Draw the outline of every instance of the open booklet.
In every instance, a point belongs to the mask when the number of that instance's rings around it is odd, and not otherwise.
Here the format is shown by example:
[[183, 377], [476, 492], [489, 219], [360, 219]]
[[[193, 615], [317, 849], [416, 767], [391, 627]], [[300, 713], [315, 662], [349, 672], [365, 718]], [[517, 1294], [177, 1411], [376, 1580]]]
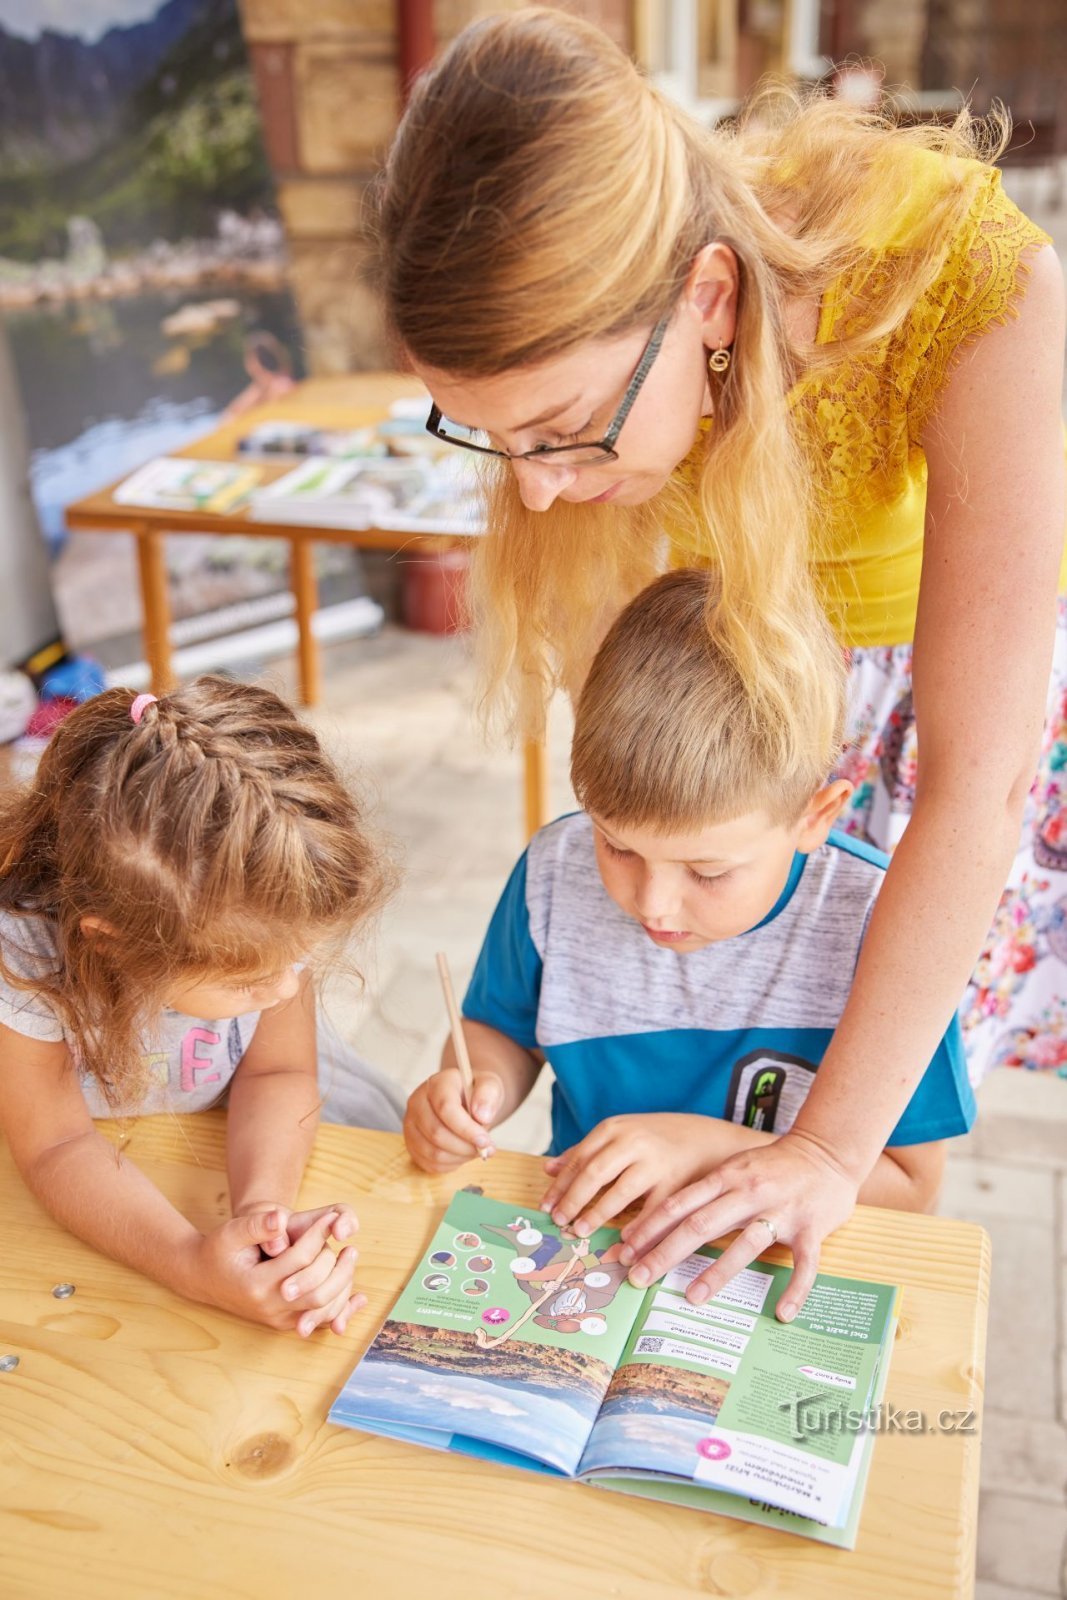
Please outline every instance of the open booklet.
[[416, 458], [369, 460], [334, 460], [324, 457], [310, 457], [299, 466], [254, 495], [250, 514], [253, 521], [307, 524], [361, 531], [372, 528], [388, 531], [471, 537], [485, 530], [474, 469], [455, 457], [438, 464]]
[[146, 464], [114, 489], [113, 498], [118, 503], [176, 511], [227, 514], [240, 508], [250, 497], [261, 477], [260, 469], [245, 464], [175, 457], [160, 457]]
[[876, 1430], [867, 1421], [882, 1399], [896, 1322], [899, 1290], [887, 1285], [820, 1275], [801, 1315], [785, 1326], [773, 1314], [790, 1270], [760, 1262], [742, 1272], [714, 1299], [698, 1307], [685, 1300], [685, 1288], [718, 1252], [707, 1246], [643, 1292], [628, 1283], [617, 1230], [604, 1228], [588, 1238], [571, 1237], [547, 1216], [465, 1191], [457, 1194], [385, 1324], [349, 1378], [328, 1415], [336, 1423], [445, 1450], [580, 1479], [601, 1487], [738, 1517], [852, 1549]]

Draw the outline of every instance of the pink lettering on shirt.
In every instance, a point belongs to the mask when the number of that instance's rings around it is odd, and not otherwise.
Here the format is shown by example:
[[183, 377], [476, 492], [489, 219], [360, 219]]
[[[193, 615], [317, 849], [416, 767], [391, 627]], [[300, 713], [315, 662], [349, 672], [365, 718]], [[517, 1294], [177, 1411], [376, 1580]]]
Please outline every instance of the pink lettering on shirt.
[[210, 1050], [221, 1043], [221, 1036], [212, 1030], [196, 1026], [184, 1036], [181, 1045], [180, 1084], [182, 1092], [194, 1092], [200, 1085], [221, 1081], [221, 1074], [217, 1071], [206, 1074], [204, 1069], [212, 1064], [210, 1058], [198, 1053], [198, 1045], [204, 1045]]

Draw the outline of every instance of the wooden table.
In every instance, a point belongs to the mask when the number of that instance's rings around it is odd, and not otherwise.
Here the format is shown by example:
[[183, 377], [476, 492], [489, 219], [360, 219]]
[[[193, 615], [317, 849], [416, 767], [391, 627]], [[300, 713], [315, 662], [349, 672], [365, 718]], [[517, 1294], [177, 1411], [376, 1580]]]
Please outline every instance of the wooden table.
[[[947, 1600], [972, 1594], [979, 1470], [978, 1436], [888, 1434], [877, 1441], [857, 1551], [830, 1551], [798, 1537], [363, 1435], [326, 1424], [328, 1406], [395, 1299], [454, 1189], [473, 1182], [519, 1205], [535, 1204], [544, 1183], [538, 1159], [505, 1153], [434, 1180], [412, 1168], [398, 1136], [331, 1127], [320, 1130], [304, 1191], [304, 1204], [354, 1200], [361, 1218], [359, 1282], [371, 1301], [345, 1337], [274, 1334], [182, 1300], [67, 1236], [32, 1200], [0, 1146], [0, 1195], [6, 1245], [0, 1260], [0, 1354], [18, 1354], [19, 1368], [0, 1375], [0, 1592], [6, 1600], [374, 1600], [588, 1597], [669, 1600], [705, 1595], [782, 1600]], [[977, 1225], [862, 1208], [824, 1249], [826, 1270], [901, 1283], [906, 1290], [886, 1398], [897, 1408], [980, 1408], [988, 1290], [989, 1240]], [[222, 1113], [127, 1122], [127, 1151], [187, 1215], [204, 1226], [226, 1214]], [[50, 1290], [61, 1281], [77, 1285], [73, 1298], [56, 1301]]]
[[[135, 537], [142, 599], [145, 658], [149, 664], [153, 691], [160, 695], [174, 686], [164, 536], [207, 533], [289, 541], [290, 575], [298, 633], [298, 667], [301, 698], [305, 705], [317, 705], [321, 696], [320, 654], [311, 626], [318, 598], [313, 545], [327, 541], [368, 549], [434, 552], [463, 542], [458, 536], [420, 535], [375, 529], [359, 530], [251, 521], [247, 507], [227, 516], [200, 511], [187, 513], [118, 504], [112, 496], [116, 483], [71, 504], [64, 513], [68, 528], [82, 532], [127, 531]], [[288, 395], [242, 414], [173, 454], [197, 459], [230, 461], [238, 457], [238, 441], [264, 421], [284, 420], [328, 428], [351, 429], [381, 421], [394, 399], [425, 394], [424, 386], [412, 376], [388, 372], [304, 381]], [[524, 817], [528, 836], [548, 819], [547, 768], [542, 744], [529, 740], [524, 747]], [[291, 460], [281, 463], [255, 461], [267, 483], [281, 476], [295, 465]]]

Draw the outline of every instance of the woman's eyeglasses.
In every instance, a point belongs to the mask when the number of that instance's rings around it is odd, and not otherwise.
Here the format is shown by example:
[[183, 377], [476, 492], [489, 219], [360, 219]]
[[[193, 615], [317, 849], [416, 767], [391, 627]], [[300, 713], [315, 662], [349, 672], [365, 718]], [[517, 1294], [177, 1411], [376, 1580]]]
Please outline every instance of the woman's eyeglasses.
[[510, 460], [543, 460], [550, 457], [554, 463], [580, 465], [619, 459], [614, 445], [660, 349], [671, 317], [669, 313], [654, 327], [618, 409], [602, 439], [595, 442], [564, 445], [539, 445], [530, 451], [510, 452], [492, 447], [486, 431], [467, 428], [444, 417], [436, 405], [432, 405], [426, 425], [427, 431], [443, 441], [459, 447]]

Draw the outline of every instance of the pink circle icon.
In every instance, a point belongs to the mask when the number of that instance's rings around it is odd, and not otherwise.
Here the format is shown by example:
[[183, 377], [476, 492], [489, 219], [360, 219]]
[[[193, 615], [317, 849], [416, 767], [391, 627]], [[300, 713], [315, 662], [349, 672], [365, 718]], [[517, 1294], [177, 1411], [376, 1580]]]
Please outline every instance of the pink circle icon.
[[721, 1461], [730, 1456], [732, 1452], [729, 1444], [723, 1439], [710, 1436], [698, 1441], [696, 1448], [699, 1455], [708, 1461]]
[[510, 1320], [510, 1312], [505, 1308], [497, 1306], [488, 1308], [481, 1314], [483, 1322], [493, 1325], [500, 1325]]

